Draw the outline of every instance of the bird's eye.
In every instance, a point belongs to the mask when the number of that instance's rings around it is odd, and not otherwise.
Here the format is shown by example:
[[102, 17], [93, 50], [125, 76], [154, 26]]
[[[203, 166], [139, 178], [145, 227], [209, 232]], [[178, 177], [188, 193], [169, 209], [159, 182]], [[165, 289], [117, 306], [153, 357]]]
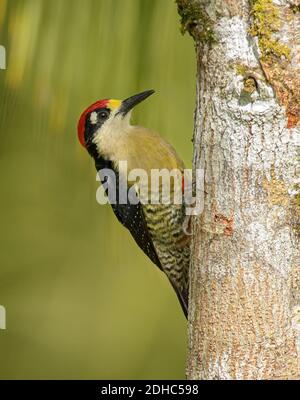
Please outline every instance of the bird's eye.
[[99, 117], [103, 120], [107, 118], [109, 113], [106, 111], [102, 111], [99, 113]]

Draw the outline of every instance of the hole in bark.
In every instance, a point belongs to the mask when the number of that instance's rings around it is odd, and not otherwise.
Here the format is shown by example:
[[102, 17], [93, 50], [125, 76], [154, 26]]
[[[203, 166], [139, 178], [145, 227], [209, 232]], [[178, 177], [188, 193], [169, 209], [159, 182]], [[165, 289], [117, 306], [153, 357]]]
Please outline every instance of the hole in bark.
[[256, 80], [253, 76], [248, 76], [244, 78], [244, 91], [249, 92], [247, 93], [251, 94], [255, 91], [258, 91], [258, 84]]

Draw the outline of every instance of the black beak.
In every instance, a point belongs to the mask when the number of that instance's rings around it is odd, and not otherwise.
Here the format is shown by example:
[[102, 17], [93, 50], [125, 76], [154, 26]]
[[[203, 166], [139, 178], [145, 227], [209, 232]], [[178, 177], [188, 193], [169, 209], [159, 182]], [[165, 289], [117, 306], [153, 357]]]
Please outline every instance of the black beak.
[[120, 113], [124, 116], [134, 107], [141, 102], [151, 95], [156, 91], [153, 90], [148, 90], [143, 92], [132, 96], [122, 101], [122, 103], [119, 112]]

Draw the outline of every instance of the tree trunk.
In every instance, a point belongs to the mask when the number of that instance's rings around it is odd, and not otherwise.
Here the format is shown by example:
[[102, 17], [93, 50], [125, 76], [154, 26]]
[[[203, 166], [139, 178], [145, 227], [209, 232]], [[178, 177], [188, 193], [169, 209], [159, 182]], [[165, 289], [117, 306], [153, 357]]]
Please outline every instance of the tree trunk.
[[204, 210], [200, 216], [194, 217], [191, 271], [190, 277], [189, 350], [186, 375], [190, 379], [300, 379], [300, 263], [299, 240], [300, 231], [299, 156], [300, 114], [300, 0], [258, 0], [249, 1], [237, 0], [176, 0], [182, 20], [182, 31], [189, 31], [195, 41], [197, 64], [197, 91], [194, 138], [194, 168], [204, 168]]

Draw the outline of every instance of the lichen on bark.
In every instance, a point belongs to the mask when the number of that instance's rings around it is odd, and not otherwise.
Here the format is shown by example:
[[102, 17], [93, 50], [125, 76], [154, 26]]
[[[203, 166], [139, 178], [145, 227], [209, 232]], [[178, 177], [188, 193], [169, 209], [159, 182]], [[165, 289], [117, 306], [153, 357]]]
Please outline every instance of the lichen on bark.
[[210, 18], [203, 7], [198, 0], [176, 0], [179, 15], [181, 16], [181, 30], [182, 34], [188, 31], [194, 38], [204, 43], [211, 43], [217, 41], [213, 29], [213, 24]]
[[[299, 55], [297, 51], [297, 41], [293, 40], [295, 29], [300, 28], [300, 14], [295, 15], [298, 6], [292, 5], [289, 8], [284, 5], [277, 5], [271, 0], [251, 0], [251, 15], [252, 21], [250, 27], [249, 32], [253, 37], [257, 37], [260, 53], [260, 59], [261, 65], [267, 78], [273, 87], [278, 98], [282, 105], [286, 106], [287, 127], [290, 128], [296, 127], [300, 120], [300, 78]], [[294, 45], [294, 50], [278, 38], [284, 36], [285, 40]], [[291, 27], [288, 21], [292, 21]]]
[[278, 32], [280, 27], [280, 22], [278, 6], [275, 6], [272, 0], [252, 0], [251, 13], [253, 20], [249, 31], [252, 36], [257, 36], [262, 56], [262, 61], [271, 61], [274, 56], [279, 57], [284, 57], [289, 60], [291, 51], [289, 47], [273, 37], [274, 32]]

